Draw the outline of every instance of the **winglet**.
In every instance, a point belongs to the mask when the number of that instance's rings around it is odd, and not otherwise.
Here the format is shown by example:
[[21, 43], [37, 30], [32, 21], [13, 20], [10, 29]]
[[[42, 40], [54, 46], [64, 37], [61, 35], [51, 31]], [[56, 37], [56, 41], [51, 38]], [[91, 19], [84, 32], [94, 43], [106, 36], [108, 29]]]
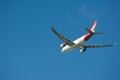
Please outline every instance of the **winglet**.
[[54, 30], [54, 28], [55, 27], [51, 26], [51, 30]]
[[51, 26], [51, 30], [56, 34], [58, 34], [56, 30], [55, 30], [53, 26]]
[[117, 44], [116, 41], [113, 45], [115, 46]]

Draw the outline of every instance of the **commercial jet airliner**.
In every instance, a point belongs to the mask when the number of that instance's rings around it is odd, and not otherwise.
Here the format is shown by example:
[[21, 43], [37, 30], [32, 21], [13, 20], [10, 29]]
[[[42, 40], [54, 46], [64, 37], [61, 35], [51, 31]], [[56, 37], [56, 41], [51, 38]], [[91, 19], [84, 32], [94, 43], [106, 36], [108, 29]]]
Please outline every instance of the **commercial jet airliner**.
[[95, 20], [91, 29], [89, 29], [85, 27], [85, 29], [88, 33], [77, 39], [73, 41], [70, 40], [63, 36], [63, 35], [53, 28], [53, 27], [52, 25], [51, 29], [64, 43], [59, 46], [63, 49], [62, 50], [63, 53], [68, 52], [75, 49], [80, 48], [81, 48], [80, 53], [81, 53], [85, 52], [87, 48], [95, 48], [106, 47], [115, 45], [113, 44], [109, 44], [95, 45], [85, 45], [85, 41], [86, 42], [95, 34], [104, 34], [100, 32], [96, 32], [95, 30], [97, 22], [97, 20]]

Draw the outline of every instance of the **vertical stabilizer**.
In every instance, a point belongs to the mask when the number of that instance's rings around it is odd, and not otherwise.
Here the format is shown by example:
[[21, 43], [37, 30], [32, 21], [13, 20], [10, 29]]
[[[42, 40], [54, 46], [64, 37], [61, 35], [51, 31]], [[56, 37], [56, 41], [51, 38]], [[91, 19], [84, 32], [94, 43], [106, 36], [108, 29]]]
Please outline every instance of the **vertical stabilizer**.
[[96, 32], [95, 30], [96, 28], [97, 20], [95, 20], [91, 29], [88, 29], [86, 26], [85, 29], [88, 33], [95, 34], [105, 34], [101, 32]]
[[91, 29], [91, 30], [94, 34], [96, 26], [97, 22], [97, 20], [95, 20]]

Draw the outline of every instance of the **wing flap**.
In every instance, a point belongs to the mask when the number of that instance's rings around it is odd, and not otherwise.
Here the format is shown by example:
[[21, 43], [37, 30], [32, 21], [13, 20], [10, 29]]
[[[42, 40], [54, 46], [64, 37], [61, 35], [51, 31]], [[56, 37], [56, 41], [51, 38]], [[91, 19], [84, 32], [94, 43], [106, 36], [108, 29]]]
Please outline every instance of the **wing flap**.
[[58, 32], [52, 27], [51, 26], [51, 30], [63, 41], [68, 45], [71, 46], [75, 44], [70, 40], [68, 39]]

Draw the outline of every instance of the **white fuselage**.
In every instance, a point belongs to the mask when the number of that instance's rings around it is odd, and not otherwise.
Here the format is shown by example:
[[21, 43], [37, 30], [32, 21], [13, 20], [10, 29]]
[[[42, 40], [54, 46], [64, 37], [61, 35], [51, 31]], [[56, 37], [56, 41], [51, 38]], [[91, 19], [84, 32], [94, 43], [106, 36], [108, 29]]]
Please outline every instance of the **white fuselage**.
[[68, 52], [74, 49], [78, 48], [82, 48], [82, 45], [87, 41], [83, 40], [85, 39], [85, 35], [73, 41], [74, 43], [74, 45], [72, 46], [67, 45], [62, 48], [62, 52]]

